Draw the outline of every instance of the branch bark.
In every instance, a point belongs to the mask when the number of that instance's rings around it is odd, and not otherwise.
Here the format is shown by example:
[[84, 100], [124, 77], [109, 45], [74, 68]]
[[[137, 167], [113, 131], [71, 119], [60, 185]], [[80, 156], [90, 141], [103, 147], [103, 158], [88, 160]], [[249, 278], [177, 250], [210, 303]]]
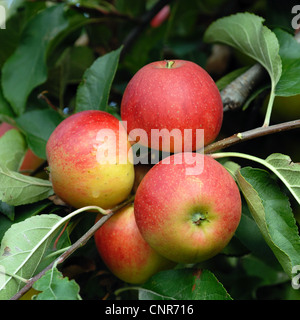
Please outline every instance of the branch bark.
[[259, 63], [253, 64], [253, 66], [240, 76], [238, 77], [223, 89], [220, 94], [222, 99], [224, 112], [237, 109], [242, 107], [249, 96], [258, 85], [262, 83], [262, 81], [266, 80], [268, 76], [267, 72]]
[[300, 119], [296, 120], [265, 127], [260, 127], [247, 131], [240, 133], [235, 134], [229, 137], [216, 142], [211, 144], [204, 148], [204, 153], [207, 154], [217, 151], [248, 140], [267, 135], [284, 131], [300, 128]]

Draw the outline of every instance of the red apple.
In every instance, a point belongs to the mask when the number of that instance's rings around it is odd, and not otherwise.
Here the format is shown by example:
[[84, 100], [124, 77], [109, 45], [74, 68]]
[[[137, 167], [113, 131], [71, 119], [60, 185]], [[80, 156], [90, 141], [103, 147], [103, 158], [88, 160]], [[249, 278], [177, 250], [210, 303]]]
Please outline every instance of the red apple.
[[66, 203], [76, 208], [92, 205], [99, 206], [105, 209], [113, 207], [127, 198], [131, 191], [134, 181], [134, 171], [131, 146], [128, 140], [127, 132], [118, 119], [108, 113], [96, 110], [88, 110], [71, 115], [59, 124], [51, 135], [47, 143], [46, 150], [50, 173], [50, 179], [52, 182], [55, 193]]
[[150, 24], [152, 28], [156, 28], [160, 26], [163, 22], [167, 20], [170, 14], [170, 5], [165, 5], [154, 17], [150, 22]]
[[15, 127], [10, 124], [4, 122], [0, 124], [0, 137], [4, 135], [5, 133], [11, 129], [15, 129]]
[[[138, 140], [141, 145], [169, 152], [194, 151], [213, 141], [217, 136], [221, 128], [223, 117], [223, 106], [219, 91], [215, 83], [205, 70], [193, 62], [181, 60], [159, 61], [148, 64], [139, 70], [129, 82], [124, 92], [121, 104], [121, 118], [127, 126], [127, 131], [133, 140]], [[197, 128], [205, 131], [198, 130], [199, 136], [197, 138]], [[158, 140], [159, 136], [163, 137], [162, 141]], [[142, 134], [138, 134], [141, 130], [136, 129], [142, 129]], [[174, 141], [170, 136], [175, 136]], [[190, 137], [187, 130], [191, 133]]]
[[210, 156], [197, 154], [197, 161], [191, 161], [193, 153], [177, 154], [168, 157], [169, 165], [162, 161], [155, 165], [146, 175], [139, 185], [134, 201], [136, 222], [142, 235], [152, 248], [166, 258], [176, 262], [187, 263], [195, 263], [203, 261], [216, 255], [226, 246], [232, 237], [239, 223], [241, 215], [241, 200], [239, 190], [233, 178], [224, 167]]
[[[40, 158], [34, 154], [32, 150], [28, 149], [25, 154], [24, 158], [20, 167], [19, 171], [24, 174], [27, 175], [39, 168], [44, 162], [45, 160]], [[0, 137], [2, 136], [8, 131], [12, 129], [17, 129], [12, 125], [4, 122], [0, 124]]]
[[115, 276], [128, 283], [137, 284], [143, 283], [153, 275], [159, 271], [173, 267], [174, 263], [162, 257], [153, 250], [142, 237], [136, 225], [134, 214], [134, 209], [133, 205], [128, 205], [117, 212], [98, 229], [94, 235], [96, 246], [103, 261]]

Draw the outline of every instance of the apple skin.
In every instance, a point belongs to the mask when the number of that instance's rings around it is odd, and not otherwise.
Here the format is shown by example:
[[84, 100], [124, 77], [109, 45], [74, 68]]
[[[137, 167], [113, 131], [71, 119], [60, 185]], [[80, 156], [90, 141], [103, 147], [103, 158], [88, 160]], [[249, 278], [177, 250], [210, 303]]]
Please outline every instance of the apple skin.
[[[106, 112], [95, 110], [89, 110], [76, 113], [63, 120], [56, 128], [51, 135], [46, 146], [46, 151], [50, 174], [50, 179], [53, 185], [54, 192], [65, 202], [75, 208], [79, 208], [92, 205], [101, 207], [105, 209], [111, 208], [118, 204], [127, 198], [131, 191], [134, 181], [134, 169], [131, 157], [132, 152], [125, 128], [120, 124], [118, 119]], [[111, 162], [109, 157], [107, 158], [108, 162], [104, 163], [98, 156], [101, 145], [104, 145], [106, 150], [116, 150], [115, 162]], [[103, 130], [110, 130], [115, 137], [115, 143], [109, 139], [101, 142], [98, 138], [98, 134]], [[124, 142], [125, 152], [121, 153], [119, 147], [119, 139]]]
[[[135, 284], [139, 284], [143, 283], [156, 273], [162, 270], [172, 268], [175, 264], [156, 253], [147, 243], [142, 237], [136, 225], [133, 205], [131, 204], [121, 209], [111, 217], [95, 232], [94, 237], [97, 249], [103, 261], [115, 276], [127, 283]], [[102, 216], [99, 214], [98, 219]]]
[[5, 133], [11, 129], [15, 129], [15, 127], [8, 123], [4, 122], [3, 121], [0, 125], [0, 137], [4, 135]]
[[[204, 129], [204, 145], [211, 143], [218, 135], [222, 125], [223, 117], [223, 107], [221, 97], [218, 89], [215, 83], [207, 72], [198, 65], [192, 62], [183, 60], [174, 60], [170, 61], [158, 61], [148, 64], [140, 69], [132, 78], [125, 89], [121, 103], [121, 115], [122, 121], [126, 121], [128, 135], [134, 129], [142, 129], [146, 131], [147, 137], [140, 136], [139, 144], [168, 152], [194, 151], [204, 146], [201, 139], [196, 139], [196, 129]], [[160, 143], [158, 146], [151, 142], [151, 129], [166, 129], [170, 132], [174, 129], [179, 129], [183, 138], [185, 129], [192, 129], [192, 139], [187, 143], [182, 142], [177, 146], [171, 138], [170, 148]], [[163, 135], [170, 141], [169, 136]], [[167, 68], [167, 64], [173, 66]]]
[[[35, 155], [31, 149], [28, 149], [25, 154], [23, 160], [19, 169], [20, 173], [25, 174], [23, 175], [28, 175], [32, 172], [39, 168], [45, 161], [46, 160], [42, 159]], [[0, 137], [4, 135], [6, 132], [12, 129], [17, 129], [12, 125], [4, 122], [0, 124]]]
[[178, 162], [182, 154], [178, 153], [169, 157], [170, 164], [158, 163], [149, 171], [139, 185], [134, 201], [136, 222], [143, 237], [153, 249], [166, 258], [179, 263], [196, 263], [207, 260], [220, 252], [230, 241], [239, 223], [241, 215], [241, 199], [239, 190], [234, 180], [225, 168], [210, 156], [198, 154], [204, 162], [203, 172], [199, 174], [186, 174], [188, 168], [193, 168], [195, 164], [189, 164], [183, 159], [179, 165]]

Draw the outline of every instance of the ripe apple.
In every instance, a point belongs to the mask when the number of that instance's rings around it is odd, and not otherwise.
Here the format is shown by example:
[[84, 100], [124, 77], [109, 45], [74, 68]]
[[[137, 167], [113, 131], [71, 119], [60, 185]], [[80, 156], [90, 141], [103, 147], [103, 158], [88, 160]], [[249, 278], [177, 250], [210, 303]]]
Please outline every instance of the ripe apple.
[[[197, 154], [197, 161], [192, 162], [192, 153], [178, 154], [168, 157], [169, 165], [162, 161], [152, 167], [141, 182], [136, 193], [134, 204], [136, 223], [142, 235], [152, 248], [160, 254], [170, 260], [181, 263], [196, 263], [209, 259], [221, 251], [228, 243], [232, 237], [239, 223], [241, 215], [241, 200], [239, 190], [233, 178], [224, 167], [210, 156]], [[193, 173], [187, 170], [195, 169], [199, 165], [203, 165], [201, 174]]]
[[[213, 141], [217, 136], [221, 128], [223, 117], [223, 107], [221, 97], [216, 84], [205, 70], [193, 62], [181, 60], [159, 61], [153, 62], [141, 68], [132, 78], [125, 89], [121, 104], [121, 118], [127, 126], [127, 131], [133, 140], [137, 140], [141, 145], [168, 152], [194, 151]], [[197, 129], [204, 129], [204, 136], [201, 131], [202, 139], [197, 137]], [[189, 136], [185, 128], [190, 130], [192, 136]], [[136, 129], [142, 129], [146, 134], [139, 134], [140, 130]], [[158, 137], [162, 136], [162, 142]]]
[[66, 203], [76, 208], [92, 205], [99, 206], [105, 209], [113, 207], [127, 198], [131, 191], [134, 181], [134, 171], [131, 146], [128, 140], [127, 132], [117, 118], [106, 112], [95, 110], [90, 110], [77, 113], [70, 116], [61, 122], [52, 133], [47, 143], [46, 150], [50, 173], [50, 179], [52, 182], [55, 193]]
[[[128, 283], [137, 284], [143, 283], [156, 273], [162, 270], [173, 267], [175, 264], [156, 253], [147, 243], [142, 237], [136, 225], [133, 205], [131, 204], [121, 209], [117, 212], [98, 229], [94, 235], [94, 237], [97, 249], [103, 261], [115, 276]], [[99, 214], [98, 218], [102, 217]]]
[[[23, 160], [19, 169], [20, 172], [26, 175], [27, 175], [39, 168], [44, 162], [45, 160], [40, 158], [34, 154], [32, 150], [28, 149], [25, 154]], [[0, 124], [0, 137], [2, 136], [8, 131], [12, 129], [17, 129], [12, 125], [5, 122], [4, 122]]]

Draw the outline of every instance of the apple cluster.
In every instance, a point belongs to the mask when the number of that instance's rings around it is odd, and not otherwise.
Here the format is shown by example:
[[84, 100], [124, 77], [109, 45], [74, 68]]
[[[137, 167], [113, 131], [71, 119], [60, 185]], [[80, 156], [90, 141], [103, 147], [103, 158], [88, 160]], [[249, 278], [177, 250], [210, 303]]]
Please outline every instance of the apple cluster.
[[[71, 115], [58, 125], [50, 137], [46, 148], [51, 180], [55, 192], [63, 201], [76, 208], [93, 205], [106, 209], [112, 208], [126, 200], [131, 193], [135, 194], [134, 203], [126, 206], [118, 211], [100, 227], [94, 235], [96, 246], [102, 259], [109, 269], [119, 278], [128, 283], [143, 283], [158, 271], [172, 267], [179, 263], [197, 263], [208, 259], [219, 253], [230, 241], [239, 223], [241, 215], [241, 200], [238, 188], [233, 178], [223, 166], [211, 157], [196, 151], [215, 140], [221, 128], [223, 117], [223, 108], [220, 94], [214, 82], [207, 72], [195, 63], [181, 60], [153, 62], [140, 69], [129, 82], [124, 92], [121, 105], [121, 118], [126, 124], [125, 128], [117, 118], [106, 112], [95, 110], [84, 111]], [[171, 153], [154, 165], [145, 166], [134, 163], [134, 153], [131, 146], [135, 144]], [[160, 131], [161, 140], [170, 138], [170, 131], [177, 130], [183, 134], [188, 128], [190, 132], [189, 139], [182, 139], [179, 143], [173, 140], [168, 144], [168, 150], [163, 149], [165, 144], [160, 142], [153, 145], [153, 130]], [[147, 133], [147, 140], [142, 136], [132, 138], [131, 133], [139, 129]], [[197, 140], [197, 129], [204, 133], [202, 139]]]

